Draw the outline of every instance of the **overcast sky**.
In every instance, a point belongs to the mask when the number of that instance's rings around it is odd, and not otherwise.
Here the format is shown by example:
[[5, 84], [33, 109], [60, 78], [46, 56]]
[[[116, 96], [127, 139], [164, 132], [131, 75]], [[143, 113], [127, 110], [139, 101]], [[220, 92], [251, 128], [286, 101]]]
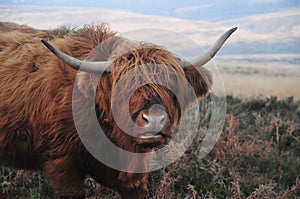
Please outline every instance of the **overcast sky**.
[[32, 5], [55, 6], [91, 7], [96, 8], [105, 8], [125, 10], [148, 15], [156, 15], [169, 16], [186, 19], [193, 20], [217, 21], [222, 20], [235, 19], [241, 17], [253, 15], [280, 11], [298, 8], [300, 7], [300, 0], [222, 0], [224, 1], [216, 0], [139, 0], [100, 0], [96, 1], [92, 0], [50, 0], [46, 1], [36, 0], [0, 0], [0, 4]]

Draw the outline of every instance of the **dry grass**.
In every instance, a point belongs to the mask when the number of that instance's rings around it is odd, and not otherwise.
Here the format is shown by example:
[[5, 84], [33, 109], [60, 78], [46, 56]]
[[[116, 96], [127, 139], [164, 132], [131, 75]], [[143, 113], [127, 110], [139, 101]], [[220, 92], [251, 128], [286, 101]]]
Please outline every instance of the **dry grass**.
[[[275, 97], [264, 99], [256, 99], [245, 101], [227, 96], [227, 107], [226, 124], [215, 148], [203, 159], [197, 158], [202, 138], [200, 133], [196, 138], [191, 146], [179, 160], [165, 168], [151, 173], [149, 178], [150, 198], [176, 199], [223, 198], [300, 198], [300, 192], [300, 102], [295, 102], [292, 97], [280, 101]], [[26, 172], [2, 168], [0, 172], [0, 198], [54, 198], [53, 191], [48, 185], [46, 179], [38, 172]], [[116, 193], [96, 183], [89, 177], [86, 181], [87, 198], [119, 198]], [[202, 123], [200, 131], [205, 131], [207, 124], [206, 118]], [[206, 115], [203, 111], [201, 114]]]
[[299, 88], [300, 81], [300, 77], [293, 77], [273, 76], [255, 75], [233, 74], [228, 74], [224, 73], [222, 76], [227, 94], [231, 95], [236, 96], [243, 99], [260, 98], [268, 98], [272, 96], [277, 96], [282, 99], [283, 99], [289, 96], [294, 96], [298, 101], [300, 98], [300, 86]]
[[300, 68], [299, 66], [300, 54], [258, 54], [256, 55], [238, 55], [222, 56], [216, 57], [216, 64], [221, 72], [227, 94], [244, 99], [263, 98], [267, 98], [272, 96], [276, 96], [283, 99], [293, 95], [296, 100], [300, 100], [300, 87], [298, 86], [300, 83]]

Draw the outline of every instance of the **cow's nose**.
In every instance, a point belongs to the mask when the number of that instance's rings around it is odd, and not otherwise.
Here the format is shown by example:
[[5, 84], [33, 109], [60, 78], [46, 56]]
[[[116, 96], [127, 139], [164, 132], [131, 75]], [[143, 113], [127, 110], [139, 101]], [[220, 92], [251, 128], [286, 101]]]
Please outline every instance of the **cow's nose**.
[[145, 112], [142, 116], [142, 117], [144, 121], [144, 126], [145, 132], [157, 132], [161, 131], [165, 124], [166, 120], [166, 115], [164, 113], [152, 115], [150, 114], [145, 114]]

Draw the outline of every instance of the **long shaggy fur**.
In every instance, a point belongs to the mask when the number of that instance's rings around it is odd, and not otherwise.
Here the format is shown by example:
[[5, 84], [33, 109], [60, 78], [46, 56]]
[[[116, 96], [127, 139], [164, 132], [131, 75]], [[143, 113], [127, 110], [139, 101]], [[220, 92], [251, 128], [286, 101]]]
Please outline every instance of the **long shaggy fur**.
[[[181, 110], [171, 91], [158, 85], [167, 82], [169, 86], [184, 94], [185, 84], [177, 81], [176, 74], [185, 77], [194, 89], [198, 97], [204, 96], [208, 91], [212, 83], [211, 75], [206, 69], [202, 68], [198, 72], [192, 66], [183, 70], [178, 64], [179, 60], [168, 51], [162, 47], [146, 43], [134, 43], [119, 37], [105, 25], [96, 25], [86, 26], [76, 31], [68, 28], [63, 28], [55, 30], [36, 30], [27, 26], [0, 22], [0, 151], [0, 165], [9, 167], [33, 169], [42, 169], [58, 196], [62, 198], [80, 198], [84, 196], [82, 185], [84, 177], [88, 174], [104, 185], [119, 191], [123, 198], [144, 198], [148, 193], [146, 173], [134, 174], [117, 171], [106, 166], [99, 162], [86, 150], [78, 136], [73, 120], [72, 109], [72, 96], [73, 90], [78, 91], [79, 95], [73, 100], [74, 106], [79, 107], [80, 115], [78, 119], [85, 127], [87, 132], [93, 131], [93, 122], [85, 120], [93, 113], [94, 106], [97, 112], [98, 121], [108, 137], [121, 148], [134, 152], [146, 152], [151, 149], [146, 149], [134, 143], [131, 137], [118, 128], [114, 121], [111, 109], [111, 102], [122, 103], [122, 101], [114, 92], [118, 80], [125, 75], [131, 75], [128, 82], [124, 84], [120, 94], [128, 92], [133, 84], [137, 84], [141, 81], [149, 81], [149, 83], [135, 91], [130, 101], [129, 110], [132, 115], [145, 105], [146, 101], [157, 102], [163, 105], [170, 114], [170, 123], [176, 123], [176, 118], [180, 117]], [[104, 73], [98, 82], [99, 75], [74, 70], [60, 60], [41, 44], [40, 39], [46, 39], [63, 52], [81, 60], [96, 61], [109, 61], [109, 71]], [[132, 160], [131, 166], [134, 167], [136, 160]], [[124, 111], [121, 107], [118, 111]], [[158, 84], [150, 83], [156, 81]], [[92, 104], [95, 99], [96, 104]], [[106, 149], [101, 149], [104, 153]]]

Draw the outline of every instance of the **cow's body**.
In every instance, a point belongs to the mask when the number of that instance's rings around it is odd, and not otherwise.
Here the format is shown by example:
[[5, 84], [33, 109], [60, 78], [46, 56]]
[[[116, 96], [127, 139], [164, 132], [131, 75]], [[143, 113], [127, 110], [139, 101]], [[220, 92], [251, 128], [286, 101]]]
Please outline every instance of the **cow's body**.
[[[55, 191], [61, 196], [68, 196], [69, 198], [82, 196], [82, 182], [87, 173], [103, 183], [108, 182], [109, 186], [117, 186], [117, 182], [118, 172], [111, 169], [94, 160], [83, 147], [77, 134], [72, 117], [72, 91], [75, 79], [76, 71], [65, 65], [58, 59], [47, 59], [52, 55], [40, 42], [40, 38], [47, 38], [49, 34], [39, 31], [35, 31], [27, 33], [17, 31], [1, 34], [0, 41], [0, 46], [1, 50], [0, 55], [0, 85], [1, 89], [0, 96], [0, 162], [2, 166], [20, 168], [41, 169], [45, 172]], [[90, 159], [91, 162], [95, 161], [94, 168], [87, 168], [85, 164], [87, 162], [84, 158]], [[99, 180], [99, 175], [93, 171], [100, 171], [104, 173]], [[99, 43], [92, 43], [89, 51]], [[100, 28], [98, 34], [105, 33], [104, 29]], [[83, 59], [85, 55], [80, 53]]]
[[[170, 92], [163, 88], [147, 86], [140, 88], [133, 96], [129, 104], [131, 117], [136, 113], [135, 122], [142, 126], [145, 122], [146, 114], [150, 114], [148, 108], [140, 109], [146, 105], [143, 99], [153, 100], [165, 107], [168, 114], [163, 131], [164, 136], [156, 140], [146, 140], [148, 147], [143, 147], [143, 139], [133, 140], [130, 135], [122, 132], [115, 123], [110, 106], [112, 90], [126, 69], [145, 62], [158, 62], [165, 65], [161, 70], [169, 70], [168, 67], [185, 77], [194, 89], [197, 97], [201, 97], [207, 93], [212, 83], [210, 74], [205, 68], [200, 68], [196, 74], [194, 67], [181, 68], [176, 57], [163, 48], [150, 44], [132, 44], [118, 37], [105, 26], [88, 26], [76, 32], [66, 29], [50, 31], [40, 31], [24, 26], [0, 23], [0, 165], [10, 167], [30, 169], [42, 169], [58, 196], [62, 198], [80, 198], [84, 196], [82, 186], [85, 175], [90, 175], [103, 185], [117, 190], [123, 198], [143, 198], [147, 196], [147, 173], [138, 173], [134, 174], [118, 171], [103, 164], [94, 158], [86, 149], [79, 138], [73, 119], [72, 106], [81, 107], [81, 114], [77, 118], [85, 127], [87, 132], [92, 132], [95, 125], [85, 119], [94, 113], [89, 112], [96, 106], [98, 120], [107, 137], [111, 139], [119, 147], [132, 152], [147, 152], [153, 150], [150, 144], [157, 146], [163, 143], [165, 137], [171, 137], [168, 131], [174, 123], [179, 114], [178, 103]], [[102, 73], [102, 77], [98, 83], [97, 77], [100, 75], [74, 70], [52, 54], [39, 40], [43, 39], [48, 40], [62, 51], [78, 59], [84, 60], [94, 48], [108, 38], [112, 38], [109, 44], [89, 56], [89, 61], [105, 61], [114, 58], [112, 71]], [[134, 52], [120, 55], [116, 49], [133, 47]], [[174, 87], [183, 90], [178, 82], [174, 82]], [[93, 87], [97, 87], [94, 100], [92, 95]], [[73, 90], [80, 95], [72, 99]], [[77, 72], [79, 79], [75, 81]], [[133, 159], [131, 166], [135, 164]], [[166, 79], [170, 78], [166, 74]], [[105, 148], [101, 149], [105, 153]]]

